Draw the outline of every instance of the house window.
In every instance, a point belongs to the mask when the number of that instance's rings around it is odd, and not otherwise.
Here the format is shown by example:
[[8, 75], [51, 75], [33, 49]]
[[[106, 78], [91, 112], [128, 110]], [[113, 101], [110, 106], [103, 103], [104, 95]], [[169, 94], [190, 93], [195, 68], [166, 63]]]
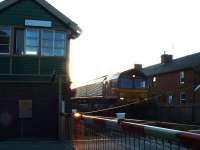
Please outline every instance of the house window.
[[186, 93], [185, 92], [181, 92], [180, 95], [180, 103], [182, 104], [186, 103], [186, 98], [187, 100], [186, 96]]
[[155, 88], [157, 84], [156, 82], [157, 80], [156, 76], [155, 76], [152, 78], [151, 87], [154, 87]]
[[155, 81], [157, 80], [155, 76], [153, 78], [153, 82], [157, 82]]
[[9, 53], [10, 41], [11, 30], [10, 27], [0, 27], [0, 54], [8, 54]]
[[37, 29], [26, 29], [25, 38], [25, 55], [37, 55], [39, 50], [39, 30]]
[[171, 105], [173, 104], [173, 96], [172, 95], [168, 95], [168, 104]]
[[185, 76], [184, 71], [181, 71], [180, 74], [180, 84], [184, 84], [185, 78]]

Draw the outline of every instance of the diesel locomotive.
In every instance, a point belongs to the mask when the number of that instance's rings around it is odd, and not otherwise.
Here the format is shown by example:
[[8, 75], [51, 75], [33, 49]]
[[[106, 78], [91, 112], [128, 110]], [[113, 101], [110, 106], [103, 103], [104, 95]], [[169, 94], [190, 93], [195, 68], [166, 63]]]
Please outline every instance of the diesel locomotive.
[[122, 72], [110, 75], [106, 75], [91, 81], [84, 85], [76, 88], [75, 91], [75, 98], [93, 98], [114, 99], [129, 101], [138, 101], [146, 99], [148, 95], [148, 91], [146, 87], [146, 78], [145, 74], [141, 71], [141, 65], [135, 65], [135, 68]]

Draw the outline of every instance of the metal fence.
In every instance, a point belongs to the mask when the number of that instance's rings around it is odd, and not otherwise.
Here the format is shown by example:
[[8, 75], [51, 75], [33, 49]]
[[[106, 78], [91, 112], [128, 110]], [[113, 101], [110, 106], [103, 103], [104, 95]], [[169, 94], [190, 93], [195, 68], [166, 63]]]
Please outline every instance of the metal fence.
[[163, 128], [141, 124], [126, 122], [126, 121], [109, 118], [105, 118], [92, 116], [82, 115], [81, 117], [73, 119], [71, 123], [70, 131], [72, 144], [73, 144], [76, 150], [189, 150], [193, 149], [196, 150], [200, 149], [200, 135], [198, 134], [181, 131]]
[[134, 118], [148, 120], [155, 120], [171, 122], [185, 123], [192, 124], [196, 124], [200, 125], [200, 104], [191, 104], [173, 105], [171, 106], [167, 105], [151, 104], [145, 103], [147, 104], [140, 104], [132, 105], [129, 109], [128, 113], [130, 118]]

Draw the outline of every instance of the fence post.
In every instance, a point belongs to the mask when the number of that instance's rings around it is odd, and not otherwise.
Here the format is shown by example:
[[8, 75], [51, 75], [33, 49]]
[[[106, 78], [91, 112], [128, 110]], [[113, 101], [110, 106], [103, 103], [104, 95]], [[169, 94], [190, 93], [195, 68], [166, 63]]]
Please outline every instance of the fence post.
[[81, 117], [75, 117], [75, 146], [76, 150], [80, 150], [80, 146], [81, 134]]

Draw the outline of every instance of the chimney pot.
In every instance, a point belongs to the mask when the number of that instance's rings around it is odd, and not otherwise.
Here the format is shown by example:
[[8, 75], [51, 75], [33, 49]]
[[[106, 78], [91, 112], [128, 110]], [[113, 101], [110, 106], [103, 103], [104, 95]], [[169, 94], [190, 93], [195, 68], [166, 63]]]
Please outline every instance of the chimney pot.
[[139, 70], [143, 69], [142, 68], [142, 64], [135, 64], [134, 67], [134, 69]]
[[165, 52], [162, 56], [161, 54], [161, 64], [164, 64], [171, 63], [173, 59], [173, 55], [165, 54]]

